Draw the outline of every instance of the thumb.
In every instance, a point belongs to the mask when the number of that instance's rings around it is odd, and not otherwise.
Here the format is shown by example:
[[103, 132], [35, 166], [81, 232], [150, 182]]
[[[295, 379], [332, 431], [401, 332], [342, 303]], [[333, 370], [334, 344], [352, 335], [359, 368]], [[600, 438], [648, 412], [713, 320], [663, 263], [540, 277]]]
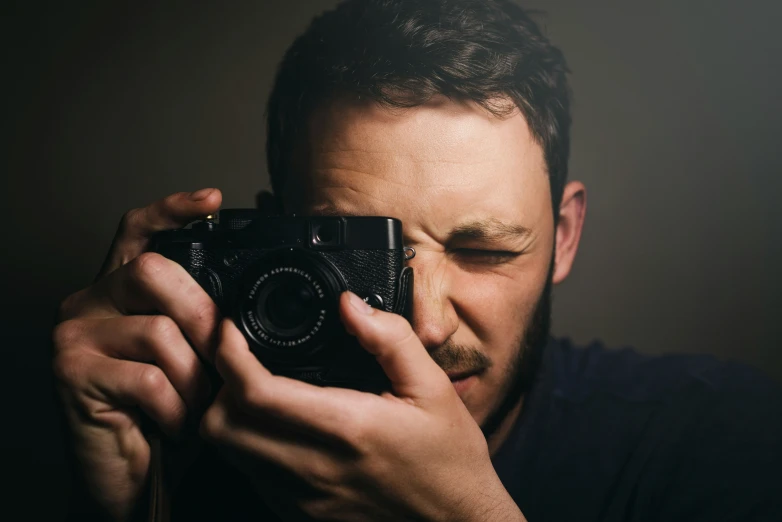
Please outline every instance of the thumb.
[[363, 348], [374, 355], [392, 384], [393, 390], [397, 396], [416, 399], [422, 399], [439, 397], [444, 393], [453, 392], [453, 388], [447, 376], [429, 355], [410, 325], [402, 316], [378, 310], [372, 308], [354, 293], [347, 291], [342, 294], [340, 300], [340, 312], [347, 331], [356, 337]]

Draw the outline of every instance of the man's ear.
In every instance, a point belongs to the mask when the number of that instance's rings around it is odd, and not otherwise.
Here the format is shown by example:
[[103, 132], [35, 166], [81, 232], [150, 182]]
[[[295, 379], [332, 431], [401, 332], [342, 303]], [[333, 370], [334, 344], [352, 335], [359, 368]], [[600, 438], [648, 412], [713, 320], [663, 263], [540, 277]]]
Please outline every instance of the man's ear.
[[269, 191], [263, 190], [256, 193], [256, 209], [264, 216], [278, 216], [282, 214], [282, 207], [278, 198]]
[[577, 252], [584, 223], [586, 208], [586, 189], [583, 183], [576, 181], [572, 181], [565, 186], [562, 200], [559, 210], [559, 217], [556, 229], [555, 264], [552, 282], [557, 284], [563, 281], [569, 274]]

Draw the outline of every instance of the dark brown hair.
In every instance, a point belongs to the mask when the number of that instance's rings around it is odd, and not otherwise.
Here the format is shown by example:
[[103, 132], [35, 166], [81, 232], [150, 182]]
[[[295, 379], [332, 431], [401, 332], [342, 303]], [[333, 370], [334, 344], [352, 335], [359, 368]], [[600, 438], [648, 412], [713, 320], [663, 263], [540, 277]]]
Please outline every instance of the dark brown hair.
[[273, 191], [282, 195], [297, 141], [306, 133], [309, 118], [318, 106], [336, 97], [360, 100], [373, 100], [385, 106], [402, 108], [420, 105], [437, 95], [476, 102], [500, 118], [518, 108], [525, 118], [534, 137], [543, 149], [550, 180], [553, 207], [556, 218], [566, 178], [569, 152], [570, 102], [566, 65], [561, 51], [551, 44], [525, 10], [509, 0], [346, 0], [334, 9], [315, 18], [309, 27], [289, 48], [280, 64], [267, 109], [267, 160]]

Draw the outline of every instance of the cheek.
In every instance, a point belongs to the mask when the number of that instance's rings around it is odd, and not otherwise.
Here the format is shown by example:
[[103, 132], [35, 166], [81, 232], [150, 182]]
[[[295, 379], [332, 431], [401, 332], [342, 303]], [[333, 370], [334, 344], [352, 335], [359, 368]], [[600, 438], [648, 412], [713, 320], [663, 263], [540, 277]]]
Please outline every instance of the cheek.
[[477, 347], [492, 360], [493, 365], [481, 378], [478, 384], [462, 399], [477, 423], [482, 424], [502, 399], [501, 394], [506, 390], [509, 383], [509, 369], [518, 357], [523, 337], [545, 284], [547, 270], [541, 268], [545, 263], [535, 263], [534, 267], [517, 268], [513, 276], [497, 273], [473, 273], [461, 271], [452, 273], [450, 280], [454, 285], [451, 298], [459, 316], [461, 333], [457, 338], [458, 342]]
[[537, 301], [545, 283], [545, 276], [540, 277], [536, 274], [520, 272], [513, 277], [494, 273], [473, 273], [461, 271], [450, 278], [454, 283], [451, 299], [458, 312], [462, 325], [467, 327], [488, 355], [492, 356], [496, 346], [507, 344], [517, 337], [520, 329], [525, 326], [523, 322], [529, 316]]

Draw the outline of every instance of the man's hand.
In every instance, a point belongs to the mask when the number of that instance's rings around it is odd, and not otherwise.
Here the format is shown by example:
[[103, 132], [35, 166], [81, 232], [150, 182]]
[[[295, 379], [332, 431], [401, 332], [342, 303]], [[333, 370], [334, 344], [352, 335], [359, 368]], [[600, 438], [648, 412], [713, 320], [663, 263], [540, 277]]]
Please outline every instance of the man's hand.
[[208, 379], [194, 347], [207, 362], [212, 359], [220, 317], [214, 302], [180, 265], [154, 253], [145, 253], [151, 235], [161, 230], [180, 227], [219, 208], [222, 196], [217, 189], [205, 189], [199, 192], [174, 194], [145, 208], [132, 210], [125, 215], [100, 274], [93, 285], [68, 297], [61, 305], [60, 322], [53, 333], [54, 351], [53, 366], [71, 432], [74, 452], [94, 509], [114, 520], [127, 520], [138, 506], [144, 490], [150, 464], [150, 447], [141, 428], [142, 414], [151, 419], [167, 436], [178, 437], [186, 421], [207, 407], [210, 394]]
[[406, 320], [400, 316], [374, 310], [348, 291], [341, 296], [340, 311], [348, 332], [355, 335], [364, 348], [375, 355], [393, 384], [393, 391], [378, 395], [337, 388], [321, 388], [269, 373], [252, 354], [243, 336], [230, 320], [223, 321], [215, 363], [225, 382], [217, 398], [202, 419], [201, 434], [221, 446], [254, 481], [265, 501], [285, 519], [300, 520], [302, 512], [313, 519], [363, 521], [401, 520], [494, 521], [525, 520], [495, 474], [484, 437], [444, 373], [430, 357]]

